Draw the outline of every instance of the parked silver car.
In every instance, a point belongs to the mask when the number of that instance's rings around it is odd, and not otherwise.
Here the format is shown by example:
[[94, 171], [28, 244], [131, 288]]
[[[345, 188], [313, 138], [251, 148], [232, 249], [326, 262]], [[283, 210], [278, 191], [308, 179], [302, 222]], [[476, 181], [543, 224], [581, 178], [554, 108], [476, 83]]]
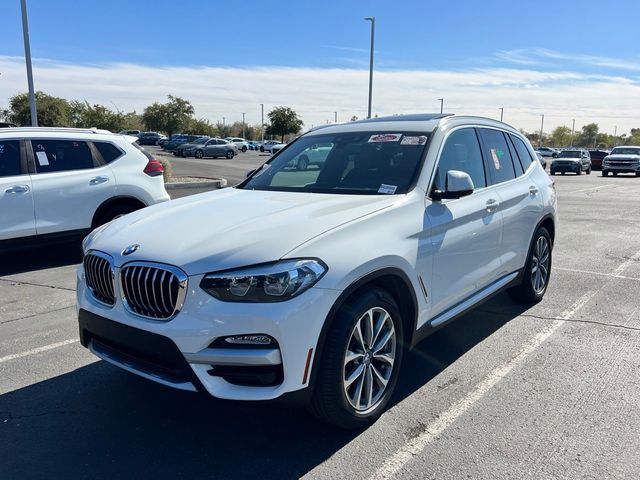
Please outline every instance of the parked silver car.
[[216, 158], [224, 156], [229, 159], [231, 159], [238, 154], [238, 148], [236, 144], [220, 138], [211, 138], [205, 143], [199, 146], [193, 150], [193, 156], [196, 158], [202, 158], [209, 157]]

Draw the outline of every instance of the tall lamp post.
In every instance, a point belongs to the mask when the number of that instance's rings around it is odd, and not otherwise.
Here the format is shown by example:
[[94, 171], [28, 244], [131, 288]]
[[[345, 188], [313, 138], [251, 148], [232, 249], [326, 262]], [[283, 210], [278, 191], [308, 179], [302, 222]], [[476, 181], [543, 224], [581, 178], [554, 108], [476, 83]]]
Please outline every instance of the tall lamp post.
[[440, 112], [442, 115], [443, 111], [443, 105], [444, 99], [442, 98], [437, 99], [440, 101]]
[[569, 146], [573, 147], [573, 140], [575, 128], [575, 119], [572, 119], [572, 126], [571, 133], [570, 144]]
[[364, 20], [371, 22], [371, 30], [370, 41], [371, 41], [370, 48], [370, 61], [369, 82], [368, 105], [368, 111], [367, 118], [371, 118], [372, 110], [372, 96], [373, 74], [374, 52], [375, 23], [375, 17], [365, 17]]
[[541, 114], [541, 125], [539, 143], [538, 147], [542, 146], [543, 131], [544, 125], [544, 114]]
[[500, 107], [500, 120], [502, 123], [503, 119], [504, 107]]
[[245, 130], [245, 112], [242, 112], [242, 135], [243, 139], [246, 139]]
[[33, 78], [30, 44], [26, 0], [21, 0], [22, 22], [26, 65], [29, 95], [31, 118], [31, 125], [37, 128], [38, 124], [36, 102], [33, 79]]
[[261, 143], [264, 144], [264, 104], [260, 104], [261, 106], [261, 134], [262, 140], [261, 138]]

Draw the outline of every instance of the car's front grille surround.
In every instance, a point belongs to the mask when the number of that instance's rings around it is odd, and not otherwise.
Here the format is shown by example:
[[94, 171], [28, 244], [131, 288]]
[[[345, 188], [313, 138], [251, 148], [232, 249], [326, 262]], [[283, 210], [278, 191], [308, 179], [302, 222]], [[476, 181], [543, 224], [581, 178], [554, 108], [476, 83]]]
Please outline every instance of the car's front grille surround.
[[105, 253], [97, 251], [90, 251], [84, 257], [83, 264], [85, 279], [88, 287], [94, 299], [105, 306], [114, 307], [116, 298], [114, 284], [115, 274], [113, 264], [113, 258]]
[[175, 317], [182, 308], [186, 294], [188, 278], [184, 272], [176, 267], [164, 264], [149, 262], [130, 262], [121, 267], [119, 277], [119, 289], [124, 306], [127, 310], [136, 315], [155, 320], [167, 321]]

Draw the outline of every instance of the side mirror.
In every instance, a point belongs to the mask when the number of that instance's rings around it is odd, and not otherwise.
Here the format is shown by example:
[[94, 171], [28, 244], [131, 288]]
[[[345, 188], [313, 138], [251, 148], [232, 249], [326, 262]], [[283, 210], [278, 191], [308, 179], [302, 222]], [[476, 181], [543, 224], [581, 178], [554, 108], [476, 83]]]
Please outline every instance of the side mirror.
[[460, 198], [472, 194], [475, 188], [471, 177], [465, 172], [454, 170], [449, 170], [446, 175], [445, 186], [445, 191], [435, 190], [432, 193], [432, 200], [453, 199]]

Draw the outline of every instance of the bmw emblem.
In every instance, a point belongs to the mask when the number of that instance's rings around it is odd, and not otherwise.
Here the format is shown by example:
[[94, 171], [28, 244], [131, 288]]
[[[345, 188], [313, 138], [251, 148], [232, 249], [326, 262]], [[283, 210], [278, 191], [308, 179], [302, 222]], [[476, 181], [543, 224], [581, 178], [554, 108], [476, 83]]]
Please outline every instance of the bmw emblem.
[[122, 251], [122, 255], [125, 256], [127, 256], [135, 252], [139, 249], [140, 245], [138, 244], [134, 244], [127, 247]]

